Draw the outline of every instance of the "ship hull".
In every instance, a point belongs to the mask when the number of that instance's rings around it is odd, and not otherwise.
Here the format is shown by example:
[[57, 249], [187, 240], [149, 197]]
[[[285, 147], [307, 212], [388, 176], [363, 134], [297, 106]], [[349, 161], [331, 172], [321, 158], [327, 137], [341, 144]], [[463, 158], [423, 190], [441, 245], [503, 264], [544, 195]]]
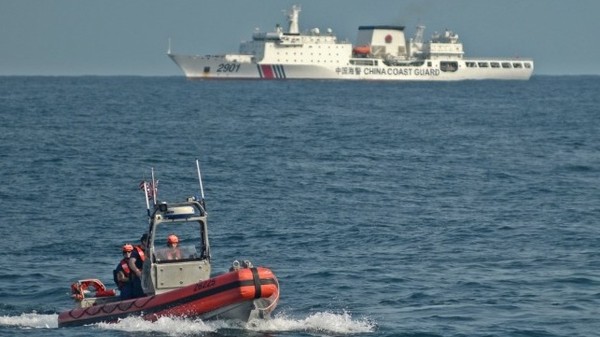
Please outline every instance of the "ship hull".
[[259, 267], [243, 269], [231, 272], [178, 289], [157, 295], [122, 301], [117, 300], [102, 304], [62, 312], [58, 318], [58, 327], [78, 326], [103, 322], [112, 323], [129, 316], [137, 316], [152, 321], [164, 316], [173, 317], [198, 317], [202, 319], [235, 319], [246, 321], [254, 316], [261, 318], [271, 312], [277, 304], [279, 292], [277, 279], [269, 269]]
[[[533, 64], [530, 60], [514, 59], [469, 59], [453, 60], [449, 62], [456, 65], [452, 70], [443, 70], [443, 60], [424, 60], [420, 66], [402, 65], [388, 65], [379, 60], [370, 60], [374, 65], [361, 65], [366, 62], [355, 64], [350, 60], [344, 65], [271, 64], [250, 62], [240, 62], [226, 55], [216, 56], [200, 56], [169, 54], [170, 58], [178, 65], [188, 79], [255, 79], [274, 80], [297, 79], [336, 80], [410, 81], [449, 81], [472, 80], [528, 80], [533, 72]], [[471, 65], [484, 63], [488, 66], [484, 68]], [[499, 67], [491, 67], [490, 64], [495, 65]]]

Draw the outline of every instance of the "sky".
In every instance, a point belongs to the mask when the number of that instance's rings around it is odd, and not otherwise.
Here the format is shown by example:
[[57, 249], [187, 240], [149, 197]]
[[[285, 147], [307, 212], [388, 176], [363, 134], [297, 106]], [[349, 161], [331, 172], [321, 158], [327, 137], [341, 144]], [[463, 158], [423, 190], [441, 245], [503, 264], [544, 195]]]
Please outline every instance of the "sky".
[[294, 4], [301, 5], [299, 24], [301, 32], [316, 27], [323, 31], [330, 27], [340, 40], [355, 42], [358, 25], [405, 25], [407, 37], [413, 36], [417, 24], [426, 25], [425, 37], [449, 29], [458, 34], [464, 45], [466, 57], [525, 57], [534, 59], [536, 75], [600, 75], [600, 0], [305, 0], [16, 0], [0, 0], [0, 75], [105, 75], [184, 76], [166, 54], [170, 41], [173, 54], [204, 54], [237, 53], [240, 41], [250, 39], [254, 30], [271, 31], [278, 22], [287, 28], [287, 22], [282, 12]]

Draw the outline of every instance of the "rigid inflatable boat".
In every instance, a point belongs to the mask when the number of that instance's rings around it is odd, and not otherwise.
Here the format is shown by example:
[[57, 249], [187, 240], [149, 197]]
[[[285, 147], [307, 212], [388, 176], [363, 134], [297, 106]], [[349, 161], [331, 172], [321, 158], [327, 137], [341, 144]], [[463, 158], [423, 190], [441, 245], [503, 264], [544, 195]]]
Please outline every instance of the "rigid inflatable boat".
[[[229, 272], [211, 277], [210, 251], [208, 237], [207, 217], [198, 162], [196, 162], [202, 197], [190, 197], [184, 202], [176, 203], [156, 202], [157, 191], [154, 175], [151, 183], [143, 182], [149, 220], [148, 237], [141, 279], [144, 296], [131, 299], [122, 299], [113, 289], [109, 289], [98, 279], [79, 280], [71, 285], [71, 296], [76, 304], [74, 309], [60, 313], [58, 319], [59, 327], [77, 326], [102, 322], [116, 322], [120, 319], [130, 316], [137, 316], [152, 321], [164, 316], [177, 317], [196, 317], [202, 319], [232, 319], [246, 321], [253, 319], [267, 318], [276, 306], [279, 299], [279, 286], [277, 278], [270, 269], [263, 267], [254, 267], [250, 261], [234, 262]], [[181, 238], [180, 253], [177, 259], [167, 259], [166, 248], [160, 246], [161, 240], [176, 231]], [[153, 199], [153, 208], [149, 203]]]

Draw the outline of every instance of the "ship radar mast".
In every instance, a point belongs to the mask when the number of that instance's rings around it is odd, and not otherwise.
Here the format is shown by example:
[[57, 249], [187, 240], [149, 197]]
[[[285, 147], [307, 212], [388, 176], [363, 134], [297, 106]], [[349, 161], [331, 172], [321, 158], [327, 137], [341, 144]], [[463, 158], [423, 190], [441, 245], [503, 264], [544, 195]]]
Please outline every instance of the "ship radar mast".
[[414, 43], [421, 44], [423, 43], [423, 37], [425, 28], [426, 27], [422, 25], [418, 25], [416, 28], [416, 32], [413, 41]]
[[426, 27], [423, 25], [419, 25], [416, 27], [416, 31], [414, 36], [410, 41], [410, 56], [413, 57], [421, 57], [423, 53], [423, 41], [424, 31]]
[[299, 34], [299, 28], [298, 21], [299, 13], [301, 9], [298, 5], [293, 5], [291, 10], [286, 13], [287, 15], [288, 20], [289, 24], [288, 33], [291, 34]]

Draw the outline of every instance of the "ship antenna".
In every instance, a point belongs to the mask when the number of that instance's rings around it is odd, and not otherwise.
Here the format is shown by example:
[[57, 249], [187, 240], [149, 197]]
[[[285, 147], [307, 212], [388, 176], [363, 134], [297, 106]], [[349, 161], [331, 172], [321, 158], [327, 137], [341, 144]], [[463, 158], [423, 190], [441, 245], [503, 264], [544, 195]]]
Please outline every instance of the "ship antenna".
[[171, 39], [169, 36], [168, 41], [168, 47], [167, 54], [170, 55], [171, 53]]
[[199, 161], [197, 158], [196, 161], [197, 172], [198, 176], [201, 195], [201, 199], [200, 201], [205, 210], [206, 210], [205, 202], [205, 198], [203, 189], [203, 185], [202, 181], [200, 168]]

